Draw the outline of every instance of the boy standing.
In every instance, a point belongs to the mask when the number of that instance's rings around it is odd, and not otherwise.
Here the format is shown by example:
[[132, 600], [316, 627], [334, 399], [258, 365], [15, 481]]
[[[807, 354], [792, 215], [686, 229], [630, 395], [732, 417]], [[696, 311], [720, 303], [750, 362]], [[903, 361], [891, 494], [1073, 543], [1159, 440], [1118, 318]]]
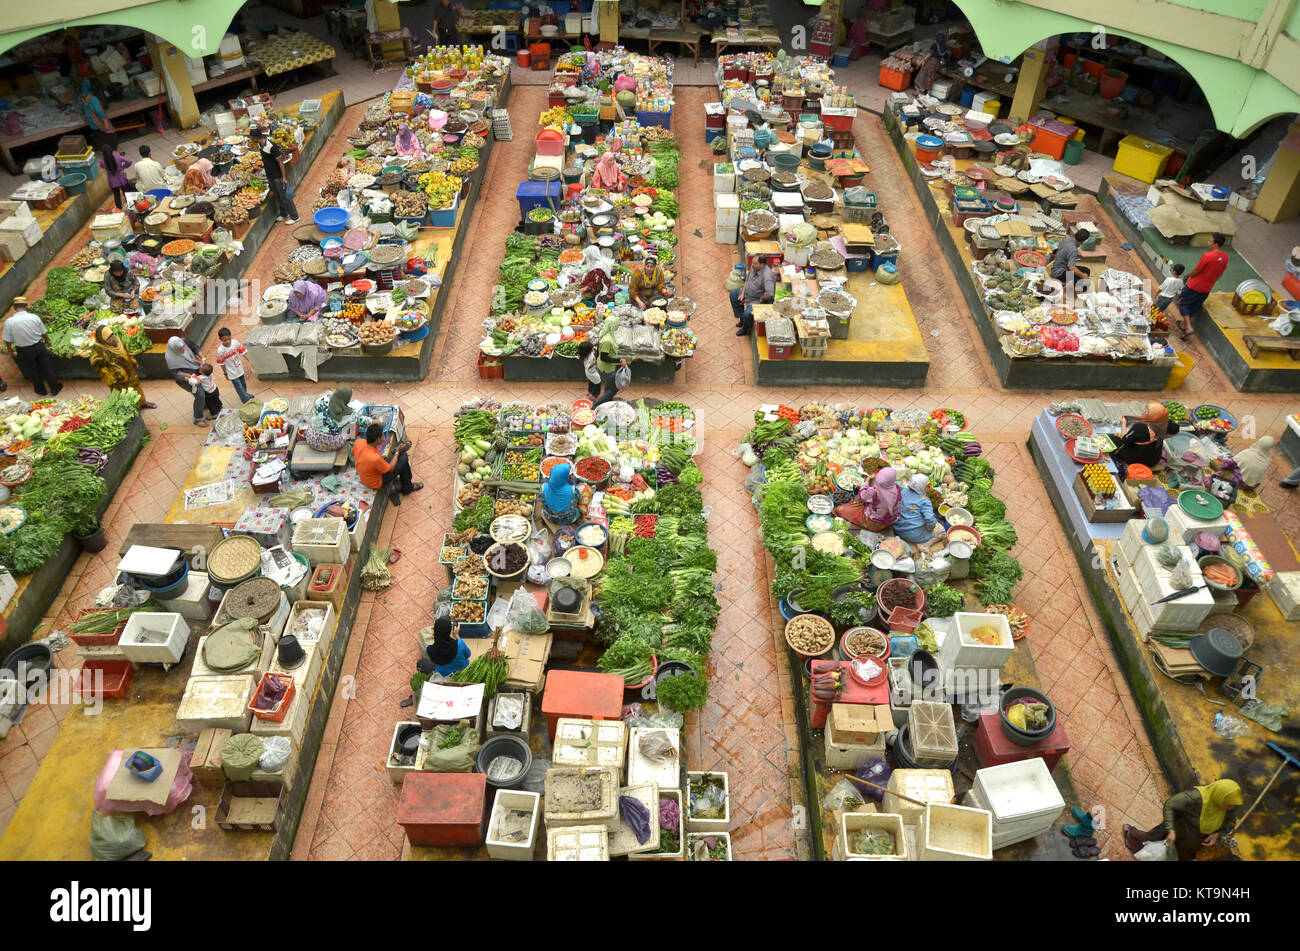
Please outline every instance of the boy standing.
[[199, 368], [198, 373], [190, 376], [189, 381], [191, 390], [196, 393], [202, 390], [205, 404], [205, 414], [213, 419], [218, 417], [222, 409], [222, 403], [216, 383], [212, 378], [213, 368], [211, 364], [204, 363]]
[[226, 377], [236, 391], [241, 403], [247, 403], [250, 398], [245, 379], [245, 370], [242, 363], [242, 355], [247, 352], [246, 347], [234, 338], [229, 328], [221, 327], [218, 332], [220, 342], [216, 352], [216, 362], [222, 367]]

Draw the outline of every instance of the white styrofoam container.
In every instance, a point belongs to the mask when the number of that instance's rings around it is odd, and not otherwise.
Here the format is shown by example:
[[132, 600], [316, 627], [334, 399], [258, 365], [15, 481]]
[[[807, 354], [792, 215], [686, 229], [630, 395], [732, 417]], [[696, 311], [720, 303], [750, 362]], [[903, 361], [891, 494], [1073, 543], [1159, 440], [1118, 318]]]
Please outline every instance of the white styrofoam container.
[[736, 177], [734, 172], [722, 173], [717, 170], [723, 163], [719, 163], [715, 168], [713, 179], [713, 190], [715, 194], [730, 194], [735, 192], [736, 186]]
[[[626, 777], [629, 786], [647, 783], [653, 783], [662, 790], [680, 788], [681, 741], [680, 730], [663, 728], [634, 727], [629, 730], [627, 745], [627, 758]], [[643, 735], [657, 732], [666, 734], [676, 753], [669, 760], [662, 763], [651, 759], [639, 753], [638, 742]]]
[[727, 192], [723, 193], [715, 192], [713, 201], [715, 209], [719, 211], [726, 210], [739, 210], [739, 198], [738, 194]]
[[390, 780], [394, 784], [401, 783], [408, 774], [421, 770], [424, 753], [422, 748], [417, 749], [413, 764], [409, 766], [393, 765], [392, 760], [393, 753], [397, 746], [398, 735], [403, 728], [410, 726], [420, 727], [419, 721], [399, 721], [395, 725], [384, 763], [385, 769]]
[[[286, 595], [281, 590], [279, 603], [275, 613], [266, 623], [260, 626], [269, 633], [272, 638], [278, 640], [284, 631], [289, 614], [289, 605]], [[220, 624], [230, 623], [234, 618], [228, 613], [227, 609], [238, 586], [226, 590], [219, 605], [213, 623]]]
[[[725, 771], [703, 771], [697, 772], [687, 771], [686, 785], [683, 789], [683, 801], [682, 806], [688, 832], [727, 833], [730, 823], [730, 797], [728, 775]], [[725, 795], [725, 815], [718, 819], [694, 818], [689, 815], [689, 806], [690, 784], [692, 779], [708, 777], [706, 776], [721, 776]]]
[[[1134, 575], [1139, 595], [1145, 602], [1145, 606], [1155, 625], [1168, 630], [1194, 631], [1215, 607], [1212, 592], [1204, 588], [1171, 602], [1158, 603], [1160, 599], [1180, 590], [1172, 582], [1172, 570], [1160, 564], [1155, 549], [1149, 548], [1139, 553], [1134, 566]], [[1180, 553], [1190, 568], [1194, 585], [1202, 584], [1203, 578], [1189, 548], [1181, 548]]]
[[[158, 663], [169, 664], [178, 662], [184, 655], [190, 632], [187, 622], [181, 614], [172, 612], [136, 612], [129, 617], [118, 642], [126, 657], [134, 663]], [[151, 637], [155, 640], [141, 640]], [[159, 641], [157, 635], [163, 635]]]
[[650, 836], [644, 844], [639, 842], [633, 830], [620, 815], [619, 827], [609, 833], [609, 852], [612, 857], [627, 856], [632, 854], [647, 853], [657, 848], [659, 840], [659, 804], [658, 787], [652, 783], [625, 786], [619, 789], [620, 800], [625, 796], [641, 802], [649, 812]]
[[363, 543], [368, 524], [369, 509], [360, 513], [353, 526], [348, 532], [350, 548], [354, 552], [359, 552]]
[[905, 823], [910, 825], [918, 822], [923, 808], [893, 794], [898, 793], [920, 802], [949, 804], [954, 794], [952, 775], [948, 770], [921, 769], [897, 769], [891, 774], [882, 803], [883, 812], [902, 816]]
[[213, 121], [219, 135], [223, 137], [235, 134], [237, 129], [237, 121], [233, 112], [225, 111], [213, 112]]
[[[512, 861], [533, 861], [538, 840], [537, 832], [541, 813], [541, 797], [537, 793], [512, 789], [497, 789], [486, 832], [485, 845], [489, 855], [494, 859]], [[497, 807], [531, 812], [532, 818], [528, 839], [524, 842], [507, 842], [494, 838], [497, 828]]]
[[730, 836], [728, 832], [688, 832], [685, 839], [684, 844], [687, 861], [691, 861], [691, 855], [692, 851], [691, 847], [693, 839], [705, 836], [714, 836], [722, 840], [726, 846], [726, 857], [725, 861], [731, 861], [733, 857]]
[[269, 668], [270, 672], [286, 674], [294, 680], [296, 692], [294, 702], [303, 697], [311, 697], [321, 676], [325, 651], [325, 643], [318, 641], [300, 641], [305, 657], [299, 665], [291, 670], [281, 666], [278, 659], [278, 650], [273, 656], [273, 661]]
[[1268, 582], [1264, 587], [1285, 619], [1289, 621], [1300, 621], [1300, 572], [1278, 572], [1272, 581]]
[[922, 811], [917, 827], [917, 842], [918, 856], [921, 861], [988, 861], [992, 859], [992, 816], [988, 811], [962, 806], [931, 803]]
[[1030, 820], [1046, 820], [1049, 827], [1065, 809], [1065, 802], [1044, 760], [1040, 756], [1035, 758], [978, 769], [974, 777], [974, 787], [998, 824]]
[[1198, 531], [1208, 531], [1221, 538], [1228, 529], [1228, 523], [1222, 516], [1213, 520], [1203, 520], [1195, 518], [1184, 511], [1179, 505], [1175, 504], [1167, 509], [1164, 516], [1169, 525], [1170, 539], [1175, 543], [1190, 544]]
[[0, 612], [5, 610], [13, 597], [17, 592], [17, 583], [8, 569], [0, 565]]
[[556, 734], [553, 742], [552, 761], [555, 766], [593, 766], [614, 768], [622, 775], [626, 755], [627, 739], [627, 726], [620, 720], [590, 720], [571, 718], [559, 718], [556, 722]]
[[[332, 640], [337, 624], [333, 601], [302, 600], [295, 603], [288, 611], [288, 618], [284, 625], [284, 633], [294, 634], [300, 642], [305, 643], [313, 640], [327, 643]], [[309, 622], [303, 624], [301, 632], [297, 623], [299, 616], [310, 610], [315, 611], [325, 610], [318, 632]]]
[[347, 564], [350, 547], [350, 541], [345, 520], [340, 517], [324, 517], [303, 520], [295, 525], [292, 550], [307, 557], [310, 565], [325, 564]]
[[210, 580], [206, 572], [190, 570], [187, 577], [187, 588], [174, 598], [158, 601], [168, 611], [178, 613], [189, 619], [206, 623], [212, 617], [213, 607], [209, 598]]
[[1141, 537], [1147, 521], [1141, 519], [1130, 519], [1124, 526], [1117, 548], [1117, 552], [1122, 555], [1130, 566], [1134, 563], [1138, 553], [1145, 548], [1150, 547]]
[[8, 220], [15, 217], [22, 222], [29, 222], [35, 220], [29, 204], [24, 201], [0, 200], [0, 220]]
[[[940, 665], [945, 668], [972, 667], [1001, 669], [1014, 652], [1015, 646], [1009, 623], [1004, 615], [958, 612], [953, 615], [954, 630], [940, 647]], [[999, 645], [986, 645], [975, 642], [970, 637], [970, 632], [981, 626], [990, 626], [999, 633]]]
[[[993, 845], [994, 850], [1036, 837], [1050, 830], [1056, 818], [1040, 816], [1021, 820], [1000, 822], [995, 818], [992, 825]], [[989, 803], [983, 799], [978, 789], [973, 787], [967, 792], [963, 805], [990, 812]]]
[[608, 830], [603, 826], [580, 826], [547, 828], [547, 861], [609, 861], [608, 840]]
[[729, 227], [715, 227], [715, 243], [722, 244], [735, 245], [738, 241], [738, 226], [731, 226]]
[[[837, 830], [832, 849], [832, 860], [837, 861], [904, 861], [908, 859], [907, 841], [902, 817], [898, 814], [849, 812], [840, 814]], [[862, 828], [884, 828], [895, 837], [895, 855], [868, 855], [851, 852], [851, 844], [853, 835]]]
[[257, 681], [252, 675], [243, 674], [190, 678], [178, 708], [176, 718], [182, 732], [196, 734], [205, 729], [228, 729], [234, 732], [247, 732], [252, 715], [247, 706]]
[[[633, 853], [628, 855], [628, 861], [685, 861], [685, 812], [680, 812], [679, 828], [675, 830], [678, 834], [678, 849], [672, 853], [658, 852]], [[676, 801], [680, 808], [682, 800], [682, 794], [680, 788], [667, 788], [659, 787], [658, 792], [658, 799], [662, 801], [668, 799]], [[661, 827], [660, 836], [665, 831]]]
[[0, 231], [18, 235], [27, 247], [34, 247], [41, 239], [43, 232], [39, 222], [33, 219], [23, 219], [16, 216], [11, 216], [0, 223]]

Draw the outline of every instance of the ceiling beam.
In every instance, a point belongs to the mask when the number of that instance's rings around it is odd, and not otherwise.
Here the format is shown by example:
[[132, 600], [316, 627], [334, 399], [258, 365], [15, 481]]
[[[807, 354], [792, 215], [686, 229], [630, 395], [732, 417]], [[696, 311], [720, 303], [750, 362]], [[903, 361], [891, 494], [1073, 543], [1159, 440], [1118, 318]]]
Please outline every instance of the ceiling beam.
[[4, 32], [15, 32], [32, 29], [39, 29], [48, 32], [81, 19], [94, 18], [151, 5], [156, 0], [60, 0], [48, 7], [41, 3], [20, 4], [16, 3], [10, 4], [5, 16]]
[[[1239, 61], [1257, 26], [1252, 21], [1199, 10], [1161, 0], [1089, 0], [1087, 8], [1091, 16], [1086, 18], [1063, 10], [1062, 0], [1014, 0], [1015, 3], [1073, 17], [1083, 22], [1091, 22], [1119, 32], [1166, 42]], [[1012, 3], [1004, 3], [1008, 14], [1013, 14]]]

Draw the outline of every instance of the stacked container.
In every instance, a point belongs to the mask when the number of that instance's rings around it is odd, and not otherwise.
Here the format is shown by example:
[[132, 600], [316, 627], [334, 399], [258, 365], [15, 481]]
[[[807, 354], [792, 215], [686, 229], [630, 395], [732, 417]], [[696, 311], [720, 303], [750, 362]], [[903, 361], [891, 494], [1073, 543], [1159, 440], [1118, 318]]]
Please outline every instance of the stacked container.
[[1043, 758], [1035, 758], [977, 770], [966, 801], [968, 806], [987, 811], [992, 815], [992, 849], [997, 849], [1030, 839], [1049, 831], [1065, 809], [1065, 803]]

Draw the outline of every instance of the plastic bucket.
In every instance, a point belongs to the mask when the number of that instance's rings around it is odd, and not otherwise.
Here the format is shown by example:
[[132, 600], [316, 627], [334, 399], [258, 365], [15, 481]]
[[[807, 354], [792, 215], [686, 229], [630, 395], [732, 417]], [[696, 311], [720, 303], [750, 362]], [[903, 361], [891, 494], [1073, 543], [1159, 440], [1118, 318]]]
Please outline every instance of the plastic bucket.
[[1178, 353], [1176, 362], [1170, 372], [1166, 382], [1166, 389], [1180, 389], [1197, 362], [1190, 354]]
[[1079, 139], [1072, 139], [1066, 144], [1064, 152], [1063, 160], [1066, 164], [1073, 165], [1077, 165], [1080, 161], [1085, 150], [1083, 141]]
[[1101, 72], [1099, 79], [1098, 93], [1102, 99], [1112, 99], [1118, 97], [1125, 88], [1128, 78], [1128, 74], [1118, 70], [1108, 69]]
[[[476, 770], [485, 775], [488, 787], [498, 789], [508, 789], [517, 788], [525, 779], [531, 766], [532, 756], [528, 744], [521, 738], [510, 735], [498, 735], [487, 740], [480, 749], [476, 759]], [[517, 762], [520, 768], [506, 779], [495, 779], [487, 773], [490, 765], [500, 757], [506, 757]]]
[[87, 184], [87, 176], [81, 173], [71, 172], [67, 172], [62, 175], [59, 181], [69, 195], [78, 195], [85, 192]]
[[943, 145], [942, 140], [935, 136], [921, 135], [916, 140], [916, 161], [921, 164], [927, 164], [936, 160], [941, 153]]
[[527, 49], [522, 48], [517, 51], [517, 59], [519, 67], [526, 69], [530, 67], [531, 63], [531, 52]]

